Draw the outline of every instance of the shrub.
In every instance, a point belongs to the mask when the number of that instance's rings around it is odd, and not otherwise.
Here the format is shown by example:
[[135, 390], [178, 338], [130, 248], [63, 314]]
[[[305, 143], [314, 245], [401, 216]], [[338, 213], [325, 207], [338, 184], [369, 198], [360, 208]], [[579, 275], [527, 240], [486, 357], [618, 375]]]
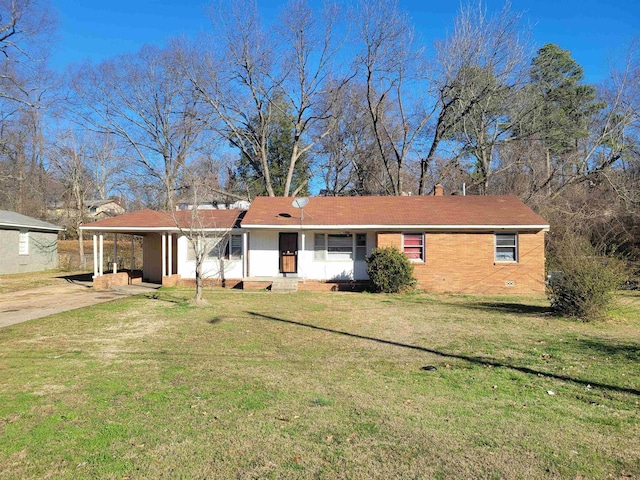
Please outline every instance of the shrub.
[[558, 271], [552, 276], [549, 283], [548, 294], [552, 307], [558, 314], [579, 318], [584, 321], [598, 320], [606, 316], [607, 310], [613, 300], [615, 292], [626, 278], [624, 263], [615, 257], [605, 255], [597, 250], [585, 239], [573, 236], [566, 236], [556, 247], [550, 258], [550, 267]]
[[377, 292], [392, 293], [397, 293], [415, 285], [416, 281], [413, 276], [413, 266], [406, 256], [394, 247], [376, 248], [366, 260], [368, 275], [374, 287]]

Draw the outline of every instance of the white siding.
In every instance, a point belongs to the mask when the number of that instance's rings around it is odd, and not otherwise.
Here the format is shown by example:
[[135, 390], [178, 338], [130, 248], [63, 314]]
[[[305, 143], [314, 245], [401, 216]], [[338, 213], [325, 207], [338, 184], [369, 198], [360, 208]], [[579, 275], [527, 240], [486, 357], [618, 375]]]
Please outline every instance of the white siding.
[[[313, 280], [368, 280], [364, 261], [355, 262], [355, 249], [353, 260], [331, 260], [327, 255], [324, 260], [315, 260], [314, 249], [314, 239], [315, 233], [334, 233], [336, 232], [304, 231], [304, 243], [300, 232], [298, 240], [299, 251], [298, 256], [298, 275], [302, 278]], [[251, 231], [250, 238], [249, 273], [251, 277], [258, 277], [263, 276], [270, 277], [279, 275], [279, 231]], [[367, 245], [366, 254], [369, 255], [375, 246], [375, 232], [357, 232], [367, 234]], [[354, 234], [354, 242], [356, 232], [349, 232]]]
[[275, 231], [251, 231], [249, 239], [250, 250], [249, 259], [249, 275], [252, 277], [269, 276], [279, 276], [279, 232]]
[[[227, 260], [223, 258], [218, 260], [206, 260], [203, 264], [203, 276], [206, 278], [216, 278], [239, 279], [243, 278], [243, 264], [242, 259], [232, 260]], [[182, 235], [178, 240], [177, 256], [178, 266], [178, 272], [182, 278], [195, 278], [195, 260], [188, 260], [188, 251], [190, 247], [188, 238]]]

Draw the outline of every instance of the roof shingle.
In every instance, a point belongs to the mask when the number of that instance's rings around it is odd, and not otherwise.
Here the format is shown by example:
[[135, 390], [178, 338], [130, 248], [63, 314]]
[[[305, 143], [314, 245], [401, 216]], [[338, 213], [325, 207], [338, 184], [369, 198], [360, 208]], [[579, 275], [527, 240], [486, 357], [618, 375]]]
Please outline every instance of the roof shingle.
[[[516, 226], [534, 228], [547, 228], [549, 223], [514, 196], [471, 196], [416, 196], [402, 197], [398, 196], [344, 197], [311, 197], [304, 209], [303, 226], [334, 227], [394, 227], [398, 226], [435, 227], [449, 227]], [[301, 226], [301, 210], [292, 207], [292, 197], [256, 197], [247, 212], [240, 210], [198, 210], [195, 218], [192, 210], [164, 213], [148, 209], [98, 221], [84, 225], [84, 229], [97, 230], [102, 228], [113, 229], [197, 228], [274, 227]]]
[[[548, 227], [548, 222], [538, 215], [515, 196], [391, 196], [351, 197], [311, 197], [304, 209], [304, 225], [309, 226], [442, 226], [541, 226]], [[276, 197], [257, 197], [253, 202], [242, 222], [242, 226], [289, 226], [300, 225], [301, 211], [292, 206], [292, 198]]]

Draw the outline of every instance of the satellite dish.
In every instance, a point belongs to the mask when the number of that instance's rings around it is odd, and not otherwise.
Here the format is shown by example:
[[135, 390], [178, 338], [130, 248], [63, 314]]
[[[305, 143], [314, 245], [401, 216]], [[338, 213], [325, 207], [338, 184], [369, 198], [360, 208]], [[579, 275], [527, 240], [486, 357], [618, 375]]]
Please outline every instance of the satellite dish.
[[293, 199], [292, 206], [298, 209], [302, 209], [303, 208], [308, 204], [309, 200], [310, 199], [306, 197], [303, 197], [299, 198]]
[[301, 211], [300, 224], [302, 228], [302, 223], [304, 219], [304, 207], [308, 204], [309, 200], [309, 198], [305, 197], [300, 197], [302, 198], [297, 198], [293, 200], [292, 205], [294, 208], [302, 210]]

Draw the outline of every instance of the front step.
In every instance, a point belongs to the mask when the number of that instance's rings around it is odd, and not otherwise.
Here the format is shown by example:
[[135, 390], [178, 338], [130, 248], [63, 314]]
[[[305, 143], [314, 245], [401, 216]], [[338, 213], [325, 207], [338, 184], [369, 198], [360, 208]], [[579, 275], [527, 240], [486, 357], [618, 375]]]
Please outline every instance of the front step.
[[282, 293], [294, 293], [298, 291], [298, 279], [294, 278], [276, 277], [273, 281], [271, 288], [271, 292]]

